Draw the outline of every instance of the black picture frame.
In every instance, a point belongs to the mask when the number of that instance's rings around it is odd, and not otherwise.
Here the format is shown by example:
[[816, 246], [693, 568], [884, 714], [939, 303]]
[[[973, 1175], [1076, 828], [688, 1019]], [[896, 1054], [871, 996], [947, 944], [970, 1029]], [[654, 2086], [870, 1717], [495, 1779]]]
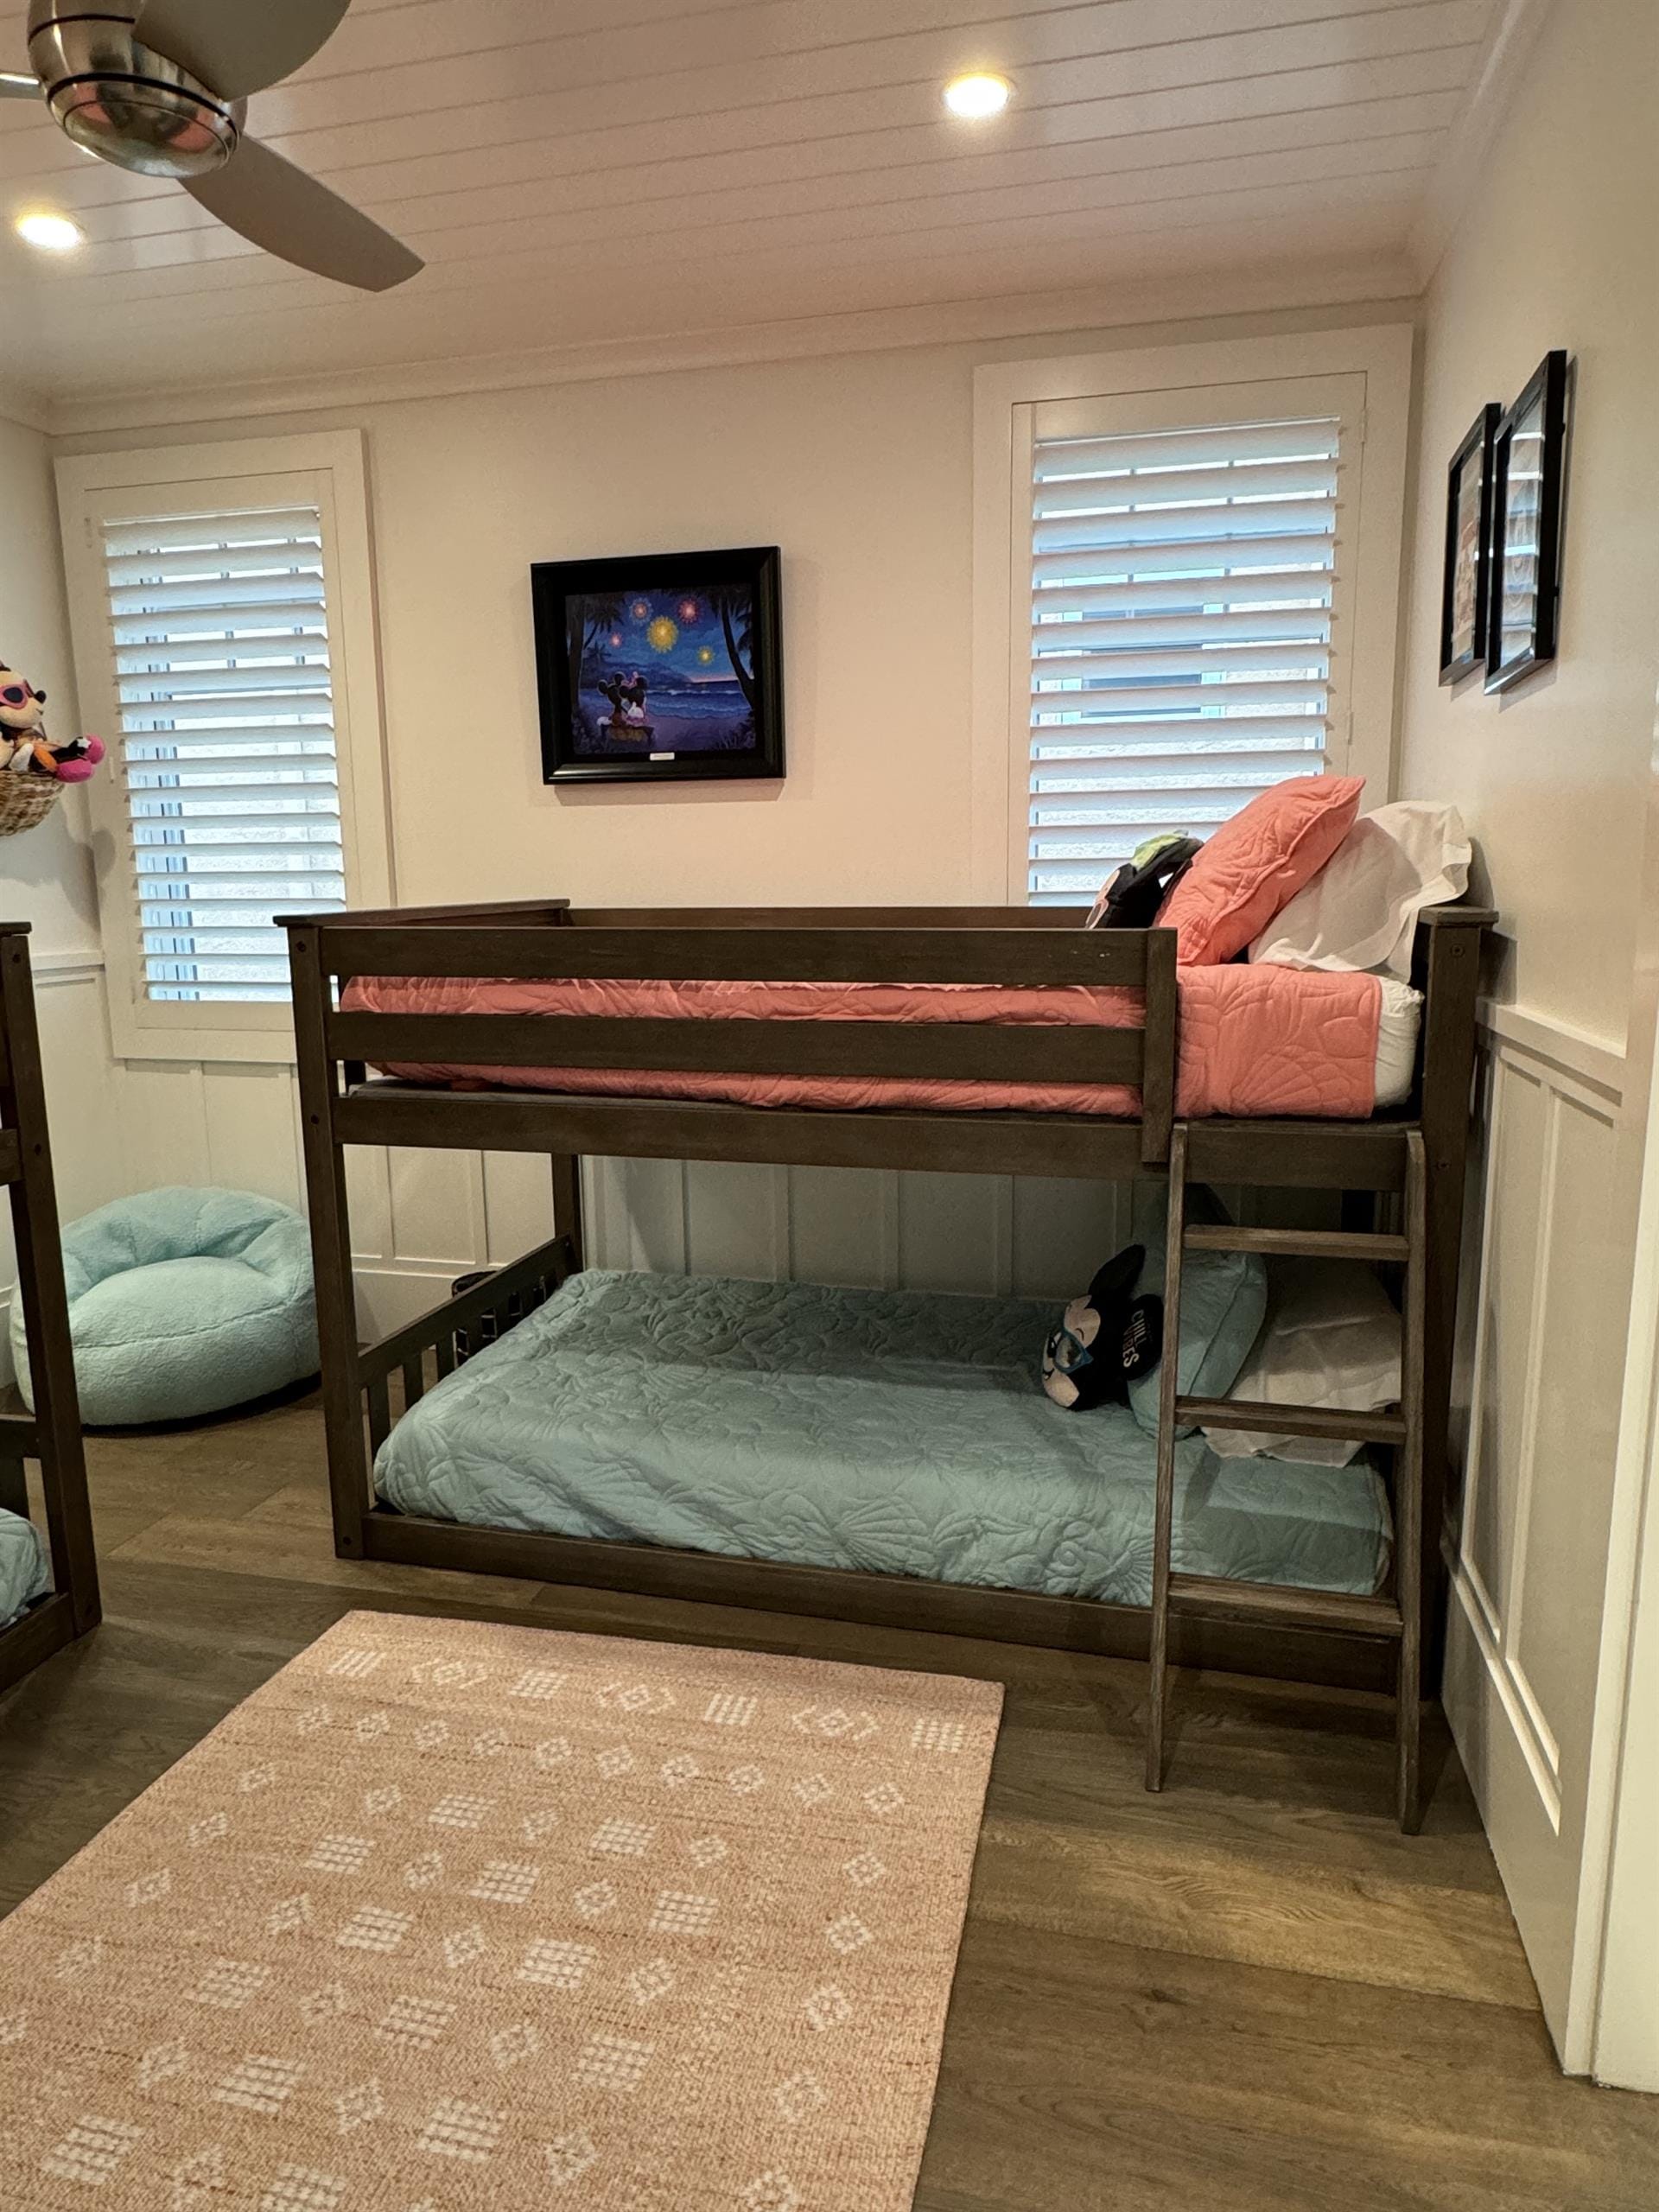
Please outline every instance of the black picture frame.
[[1461, 442], [1448, 465], [1440, 648], [1440, 681], [1454, 684], [1484, 664], [1490, 582], [1493, 444], [1502, 410], [1497, 402], [1487, 402]]
[[1568, 357], [1564, 350], [1553, 350], [1543, 360], [1497, 426], [1493, 440], [1491, 555], [1487, 617], [1485, 691], [1500, 692], [1554, 658], [1557, 647], [1567, 409]]
[[537, 563], [530, 570], [544, 782], [554, 785], [610, 781], [644, 784], [782, 778], [785, 772], [780, 550], [772, 545]]

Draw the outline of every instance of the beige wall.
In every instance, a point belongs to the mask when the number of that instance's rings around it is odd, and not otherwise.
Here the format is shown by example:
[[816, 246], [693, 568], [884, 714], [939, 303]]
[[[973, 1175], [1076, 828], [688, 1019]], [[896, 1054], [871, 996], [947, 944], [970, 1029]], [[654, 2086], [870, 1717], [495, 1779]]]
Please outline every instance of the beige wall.
[[[56, 500], [48, 441], [40, 432], [0, 416], [0, 509], [5, 518], [0, 535], [0, 659], [19, 670], [48, 694], [48, 728], [56, 735], [73, 734], [78, 728], [60, 553]], [[35, 958], [52, 952], [91, 950], [97, 942], [96, 906], [83, 799], [72, 791], [65, 794], [47, 822], [18, 836], [0, 840], [0, 918], [29, 920], [34, 926]]]
[[[551, 894], [605, 903], [949, 902], [970, 896], [973, 371], [984, 360], [1408, 321], [1410, 308], [1375, 301], [1345, 308], [1128, 327], [1014, 343], [946, 346], [333, 408], [301, 416], [189, 423], [63, 442], [63, 450], [105, 449], [308, 428], [362, 427], [369, 453], [397, 894], [404, 902]], [[779, 785], [556, 791], [541, 784], [527, 569], [534, 560], [747, 542], [782, 544], [789, 774]], [[590, 1180], [594, 1254], [607, 1262], [949, 1288], [1070, 1294], [1121, 1238], [1114, 1192], [1048, 1182], [648, 1163], [597, 1166]], [[544, 1171], [509, 1156], [364, 1153], [353, 1176], [353, 1230], [365, 1320], [384, 1326], [432, 1303], [435, 1281], [531, 1243], [548, 1205]], [[226, 1180], [299, 1196], [289, 1071], [136, 1061], [116, 1071], [115, 1095], [139, 1181]]]
[[[1659, 214], [1659, 9], [1647, 0], [1557, 0], [1423, 305], [1417, 518], [1407, 639], [1401, 754], [1405, 791], [1456, 799], [1478, 841], [1504, 944], [1483, 1049], [1484, 1251], [1465, 1311], [1463, 1492], [1454, 1564], [1446, 1705], [1482, 1807], [1558, 2046], [1576, 2070], [1592, 2061], [1597, 1912], [1606, 1870], [1605, 1656], [1628, 1616], [1628, 1532], [1619, 1405], [1632, 1307], [1633, 1238], [1653, 1026], [1637, 951], [1645, 918], [1644, 846], [1659, 659], [1659, 453], [1653, 408], [1659, 304], [1654, 226]], [[1558, 661], [1497, 698], [1476, 677], [1452, 693], [1436, 683], [1446, 461], [1484, 401], [1512, 399], [1546, 351], [1560, 346], [1577, 360]]]
[[[968, 896], [973, 369], [985, 359], [1409, 319], [1410, 308], [1387, 302], [1052, 336], [1022, 345], [958, 345], [363, 405], [252, 422], [205, 422], [63, 442], [67, 451], [361, 424], [369, 448], [397, 894], [404, 901], [553, 893], [616, 903], [951, 900]], [[541, 784], [528, 582], [532, 561], [670, 548], [772, 543], [782, 544], [789, 776], [781, 785], [636, 792], [616, 786], [556, 791]]]
[[[1512, 950], [1500, 995], [1620, 1048], [1626, 1039], [1659, 633], [1659, 454], [1653, 413], [1659, 360], [1659, 9], [1649, 0], [1563, 0], [1554, 10], [1471, 205], [1428, 290], [1424, 310], [1420, 490], [1403, 717], [1402, 784], [1408, 793], [1455, 795], [1480, 842]], [[1512, 399], [1546, 351], [1566, 346], [1577, 361], [1558, 663], [1500, 698], [1483, 696], [1478, 677], [1452, 691], [1436, 683], [1446, 461], [1483, 403]]]

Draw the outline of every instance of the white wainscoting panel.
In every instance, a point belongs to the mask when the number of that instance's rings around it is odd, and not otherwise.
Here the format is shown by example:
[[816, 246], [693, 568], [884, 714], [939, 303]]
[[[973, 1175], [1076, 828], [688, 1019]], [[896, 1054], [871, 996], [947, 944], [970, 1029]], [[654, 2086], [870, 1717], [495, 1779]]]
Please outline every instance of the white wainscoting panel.
[[588, 1163], [588, 1256], [594, 1265], [927, 1290], [1065, 1298], [1073, 1296], [1128, 1236], [1128, 1194], [1113, 1185], [946, 1174], [701, 1163], [600, 1160]]
[[1453, 1581], [1446, 1700], [1558, 2044], [1564, 2031], [1584, 1828], [1629, 1281], [1629, 1226], [1618, 1217], [1622, 1060], [1537, 1019], [1497, 1009], [1483, 1033], [1480, 1182], [1482, 1231], [1475, 1283], [1465, 1286], [1463, 1377], [1467, 1420], [1463, 1496], [1447, 1538]]
[[[95, 958], [36, 954], [34, 963], [37, 1023], [40, 1030], [54, 1169], [61, 1215], [70, 1218], [132, 1188], [131, 1138], [119, 1103], [118, 1071], [112, 1064], [104, 1007], [101, 964]], [[9, 1319], [10, 1287], [16, 1274], [9, 1206], [0, 1205], [0, 1284], [8, 1287], [0, 1300]], [[12, 1370], [9, 1348], [0, 1330], [0, 1382], [10, 1382]]]

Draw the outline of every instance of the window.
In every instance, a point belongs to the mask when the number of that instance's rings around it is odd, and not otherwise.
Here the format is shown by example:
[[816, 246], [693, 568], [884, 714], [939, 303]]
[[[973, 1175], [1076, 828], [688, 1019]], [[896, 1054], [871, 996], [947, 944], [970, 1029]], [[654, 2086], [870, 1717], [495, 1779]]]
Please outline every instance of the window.
[[[286, 939], [273, 918], [289, 911], [338, 911], [352, 898], [385, 896], [385, 845], [360, 442], [350, 435], [67, 461], [60, 465], [82, 712], [107, 734], [111, 760], [93, 788], [108, 837], [100, 865], [100, 906], [118, 1049], [126, 1055], [286, 1058], [291, 1049]], [[256, 465], [232, 475], [225, 465], [241, 457]]]
[[1144, 435], [1045, 434], [1039, 410], [1033, 454], [1030, 799], [1026, 895], [1033, 904], [1085, 901], [1143, 839], [1166, 831], [1204, 836], [1268, 785], [1323, 767], [1329, 729], [1331, 636], [1342, 429], [1339, 419], [1217, 424]]
[[[994, 895], [1045, 905], [1089, 904], [1105, 879], [1147, 839], [1167, 832], [1205, 836], [1272, 784], [1331, 766], [1369, 774], [1373, 804], [1389, 796], [1405, 380], [1363, 372], [1211, 382], [1173, 351], [1165, 356], [1121, 356], [1101, 380], [1130, 388], [1089, 390], [1084, 362], [981, 372], [979, 454], [995, 480], [980, 487], [980, 623], [1001, 664], [982, 663], [979, 788], [989, 813], [1002, 793], [1002, 875]], [[1374, 332], [1201, 350], [1228, 365], [1265, 347], [1277, 364], [1302, 345], [1339, 356]], [[1378, 402], [1398, 402], [1401, 434], [1371, 442]], [[988, 897], [998, 857], [987, 837], [980, 875]], [[1165, 367], [1166, 388], [1141, 383], [1140, 364]]]

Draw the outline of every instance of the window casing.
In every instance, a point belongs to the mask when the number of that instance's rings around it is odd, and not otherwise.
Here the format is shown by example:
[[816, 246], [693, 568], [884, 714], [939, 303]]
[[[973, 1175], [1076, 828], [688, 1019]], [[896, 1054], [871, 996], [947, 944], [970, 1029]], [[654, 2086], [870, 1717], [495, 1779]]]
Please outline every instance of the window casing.
[[91, 789], [99, 830], [99, 900], [112, 1029], [120, 1056], [280, 1060], [292, 1058], [285, 939], [274, 914], [383, 902], [390, 896], [385, 780], [361, 438], [352, 433], [69, 459], [58, 466], [81, 715], [106, 739], [111, 758]]
[[1391, 796], [1395, 647], [1410, 334], [1383, 329], [985, 368], [976, 387], [975, 867], [976, 896], [1021, 903], [1084, 905], [1139, 843], [1166, 830], [1205, 836], [1273, 782], [1325, 768], [1368, 777], [1368, 806]]

